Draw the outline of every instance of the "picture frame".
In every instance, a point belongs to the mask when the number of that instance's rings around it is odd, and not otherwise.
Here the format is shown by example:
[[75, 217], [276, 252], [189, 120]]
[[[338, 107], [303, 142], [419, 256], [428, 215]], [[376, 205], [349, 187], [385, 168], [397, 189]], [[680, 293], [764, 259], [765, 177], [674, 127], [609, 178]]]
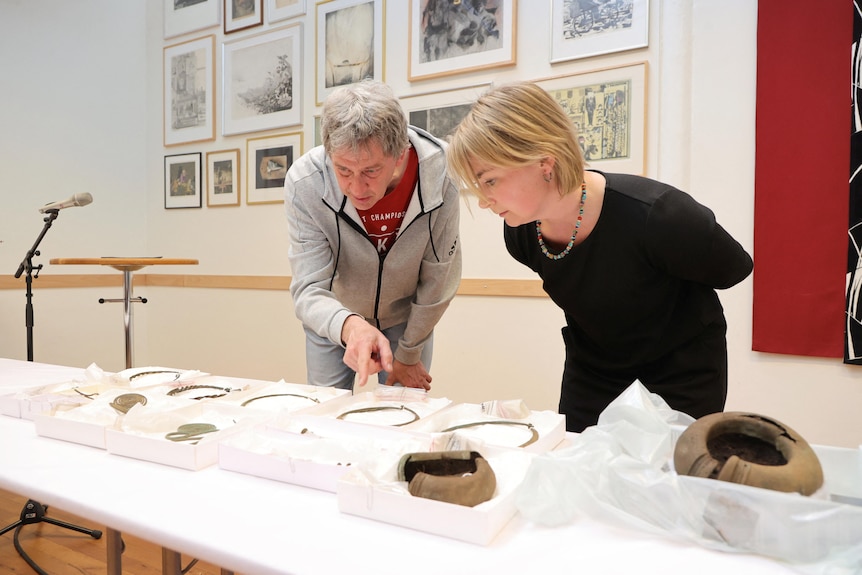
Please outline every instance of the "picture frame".
[[467, 2], [453, 2], [446, 0], [409, 0], [408, 80], [412, 82], [474, 71], [516, 65], [517, 15], [517, 0], [486, 0], [480, 13], [469, 7]]
[[263, 0], [224, 0], [224, 11], [223, 28], [225, 35], [253, 27], [263, 25]]
[[306, 13], [306, 0], [267, 0], [266, 10], [268, 23], [276, 22], [303, 15]]
[[302, 123], [302, 23], [296, 23], [288, 26], [226, 42], [222, 46], [222, 134], [228, 135], [281, 128]]
[[646, 126], [647, 62], [598, 69], [593, 71], [544, 79], [535, 81], [561, 104], [575, 124], [588, 166], [605, 171], [641, 175], [646, 173]]
[[320, 115], [314, 115], [313, 119], [312, 132], [312, 148], [323, 144], [322, 133], [321, 129], [322, 129], [321, 121], [322, 119]]
[[218, 26], [220, 22], [220, 15], [222, 0], [163, 0], [164, 34], [165, 39], [208, 28]]
[[168, 155], [164, 157], [165, 197], [164, 205], [165, 209], [185, 208], [202, 208], [201, 183], [201, 152], [182, 154]]
[[316, 5], [316, 104], [321, 105], [329, 93], [338, 86], [351, 84], [367, 78], [384, 81], [385, 19], [385, 0], [321, 0]]
[[438, 138], [446, 140], [451, 133], [467, 113], [472, 105], [481, 94], [490, 86], [490, 81], [454, 89], [449, 89], [424, 93], [401, 97], [400, 100], [407, 116], [409, 124], [427, 131]]
[[250, 205], [258, 204], [284, 203], [284, 182], [287, 171], [294, 161], [303, 154], [303, 132], [293, 132], [247, 139], [246, 145], [247, 180], [246, 187], [247, 192], [246, 203]]
[[207, 207], [239, 206], [241, 197], [240, 174], [240, 149], [235, 149], [207, 152], [206, 157], [206, 173]]
[[165, 147], [194, 142], [210, 141], [215, 139], [215, 59], [214, 55], [215, 43], [215, 35], [209, 35], [204, 37], [175, 44], [163, 48], [163, 143]]
[[618, 0], [606, 3], [589, 11], [580, 10], [578, 0], [552, 0], [552, 8], [550, 62], [555, 63], [647, 47], [649, 38], [649, 0]]

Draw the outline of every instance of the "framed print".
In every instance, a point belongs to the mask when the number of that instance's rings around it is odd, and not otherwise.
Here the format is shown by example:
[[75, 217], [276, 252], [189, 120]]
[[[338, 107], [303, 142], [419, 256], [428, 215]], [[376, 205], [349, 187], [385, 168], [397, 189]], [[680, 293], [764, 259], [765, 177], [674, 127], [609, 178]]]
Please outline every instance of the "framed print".
[[165, 209], [180, 208], [198, 208], [202, 207], [201, 190], [201, 153], [182, 154], [165, 156], [164, 174], [165, 178]]
[[648, 46], [649, 0], [615, 0], [608, 2], [594, 2], [592, 7], [581, 9], [579, 0], [553, 0], [551, 30], [551, 59], [552, 63], [645, 47]]
[[385, 0], [323, 0], [316, 5], [316, 102], [319, 106], [335, 87], [351, 84], [369, 78], [384, 81], [384, 24]]
[[312, 143], [313, 147], [319, 146], [323, 143], [322, 139], [321, 126], [321, 115], [315, 115], [313, 119], [313, 138]]
[[266, 13], [267, 11], [267, 21], [271, 23], [302, 15], [306, 13], [306, 0], [267, 0]]
[[207, 207], [228, 206], [240, 206], [240, 149], [206, 152], [206, 177]]
[[646, 108], [646, 62], [636, 64], [604, 69], [580, 74], [557, 77], [535, 81], [560, 103], [576, 126], [585, 159], [588, 165], [604, 171], [641, 175], [645, 174]]
[[163, 124], [163, 142], [166, 147], [185, 143], [215, 140], [215, 116], [214, 51], [215, 35], [210, 35], [205, 37], [169, 46], [163, 48]]
[[221, 5], [222, 0], [163, 0], [164, 26], [164, 38], [169, 38], [194, 31], [217, 26], [219, 22]]
[[445, 0], [410, 0], [409, 35], [408, 80], [414, 81], [516, 64], [516, 20], [517, 0], [485, 0], [481, 2], [469, 2]]
[[222, 130], [224, 135], [267, 130], [301, 123], [302, 79], [302, 26], [298, 23], [293, 25], [229, 42], [223, 43], [222, 106], [223, 117]]
[[303, 152], [303, 132], [297, 132], [257, 138], [251, 138], [247, 140], [246, 160], [247, 166], [246, 204], [283, 203], [284, 182], [287, 171], [292, 164]]
[[263, 9], [262, 4], [263, 0], [224, 0], [224, 33], [227, 34], [263, 24]]
[[408, 116], [409, 124], [425, 130], [437, 137], [446, 140], [467, 113], [472, 105], [491, 83], [482, 83], [462, 88], [433, 92], [399, 98]]

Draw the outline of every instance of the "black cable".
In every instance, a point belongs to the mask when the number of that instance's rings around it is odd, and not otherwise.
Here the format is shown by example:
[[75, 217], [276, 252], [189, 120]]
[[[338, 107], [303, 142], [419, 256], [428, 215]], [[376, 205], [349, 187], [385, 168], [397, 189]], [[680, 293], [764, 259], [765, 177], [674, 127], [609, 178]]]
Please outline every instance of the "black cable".
[[[19, 533], [24, 525], [22, 524], [15, 529], [13, 536], [13, 543], [16, 550], [25, 562], [39, 575], [50, 575], [40, 567], [24, 550], [19, 541]], [[195, 558], [191, 560], [185, 568], [181, 568], [181, 573], [184, 574], [188, 573], [200, 560]], [[121, 554], [125, 549], [125, 543], [121, 538], [122, 548]]]
[[24, 560], [34, 571], [40, 575], [48, 575], [48, 573], [41, 569], [29, 556], [20, 545], [19, 540], [19, 533], [23, 525], [19, 525], [15, 530], [13, 536], [13, 541], [15, 549]]

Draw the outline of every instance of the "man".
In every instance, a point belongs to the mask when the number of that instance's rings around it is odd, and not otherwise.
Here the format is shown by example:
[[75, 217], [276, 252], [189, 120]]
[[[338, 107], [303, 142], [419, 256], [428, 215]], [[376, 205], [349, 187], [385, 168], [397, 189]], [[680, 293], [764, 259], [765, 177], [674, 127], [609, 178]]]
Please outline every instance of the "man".
[[461, 273], [458, 190], [446, 175], [445, 144], [428, 133], [407, 125], [403, 110], [387, 85], [372, 80], [336, 88], [324, 103], [321, 119], [322, 145], [310, 150], [292, 165], [285, 180], [285, 198], [290, 240], [289, 255], [293, 276], [290, 289], [296, 313], [305, 330], [308, 383], [352, 390], [357, 374], [360, 387], [376, 372], [381, 384], [430, 389], [433, 330], [457, 291]]

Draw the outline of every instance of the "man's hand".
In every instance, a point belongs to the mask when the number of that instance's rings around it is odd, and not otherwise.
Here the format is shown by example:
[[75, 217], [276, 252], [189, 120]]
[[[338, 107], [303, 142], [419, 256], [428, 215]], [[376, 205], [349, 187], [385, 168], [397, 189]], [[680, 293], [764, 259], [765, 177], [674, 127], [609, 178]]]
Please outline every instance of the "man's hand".
[[389, 374], [387, 379], [385, 385], [401, 384], [405, 387], [422, 388], [427, 391], [430, 390], [432, 378], [425, 368], [421, 361], [412, 365], [406, 365], [395, 359], [394, 365], [392, 370], [386, 370]]
[[393, 356], [388, 340], [384, 334], [366, 322], [362, 317], [355, 315], [350, 315], [344, 323], [341, 336], [346, 348], [343, 360], [345, 364], [356, 372], [359, 377], [358, 383], [360, 387], [365, 385], [369, 376], [382, 371], [393, 373]]

